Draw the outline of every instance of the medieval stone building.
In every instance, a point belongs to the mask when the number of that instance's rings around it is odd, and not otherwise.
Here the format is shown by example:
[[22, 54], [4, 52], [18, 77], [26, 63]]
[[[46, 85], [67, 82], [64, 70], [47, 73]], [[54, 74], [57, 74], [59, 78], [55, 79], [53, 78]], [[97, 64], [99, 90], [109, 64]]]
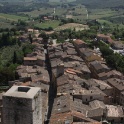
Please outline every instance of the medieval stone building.
[[3, 120], [4, 120], [3, 124], [41, 124], [42, 120], [42, 105], [41, 96], [41, 92], [40, 88], [36, 87], [32, 87], [18, 86], [14, 86], [6, 92], [3, 97]]

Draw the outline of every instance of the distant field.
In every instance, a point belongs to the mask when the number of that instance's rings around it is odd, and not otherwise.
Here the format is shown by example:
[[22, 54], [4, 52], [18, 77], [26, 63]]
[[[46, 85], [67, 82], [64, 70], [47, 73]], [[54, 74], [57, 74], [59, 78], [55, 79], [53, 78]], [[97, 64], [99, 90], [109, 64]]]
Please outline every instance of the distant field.
[[[73, 15], [73, 19], [78, 20], [80, 20], [80, 22], [84, 20], [86, 20], [87, 16], [87, 12], [85, 6], [84, 6], [80, 4], [77, 5], [71, 8], [67, 8], [57, 7], [55, 9], [55, 15], [58, 15], [60, 17], [67, 15]], [[53, 8], [43, 7], [45, 8], [40, 8], [40, 9], [29, 12], [20, 12], [27, 15], [28, 15], [32, 17], [37, 17], [42, 14], [54, 15], [53, 11], [54, 13], [54, 8]]]
[[26, 17], [14, 15], [8, 14], [0, 13], [0, 18], [3, 19], [9, 20], [12, 21], [18, 21], [19, 19], [24, 20], [28, 20], [28, 18]]
[[12, 25], [11, 26], [11, 21], [1, 18], [0, 19], [0, 28], [5, 28], [3, 29], [8, 28], [12, 28], [16, 26]]
[[[47, 8], [40, 8], [40, 9], [29, 12], [20, 12], [26, 14], [32, 17], [37, 17], [42, 14], [46, 14], [53, 15], [54, 13], [52, 12], [54, 12], [54, 8], [49, 8], [45, 7]], [[64, 14], [64, 12], [65, 14], [67, 10], [63, 8], [56, 8], [56, 12], [55, 15], [58, 15], [59, 16]]]
[[86, 14], [86, 7], [80, 4], [78, 4], [78, 5], [73, 8], [75, 8], [74, 12], [80, 14]]
[[78, 30], [82, 30], [89, 29], [89, 26], [88, 25], [84, 25], [76, 23], [68, 23], [66, 24], [65, 24], [61, 26], [59, 26], [56, 28], [54, 29], [57, 31], [68, 29], [72, 29], [73, 30], [74, 29], [78, 31]]
[[32, 0], [0, 0], [0, 2], [30, 2], [34, 0]]
[[[90, 10], [89, 15], [89, 19], [98, 19], [106, 17], [110, 17], [118, 15], [118, 12], [114, 11], [113, 11], [110, 9], [92, 9], [94, 10]], [[120, 14], [121, 14], [121, 13], [120, 12]]]
[[28, 18], [26, 17], [14, 15], [8, 14], [0, 13], [0, 28], [12, 28], [16, 26], [10, 24], [12, 23], [10, 22], [15, 21], [15, 22], [18, 21], [19, 19], [24, 20], [28, 20]]
[[38, 23], [34, 26], [36, 27], [43, 28], [43, 29], [47, 28], [52, 27], [53, 29], [59, 26], [60, 22], [61, 21], [48, 21], [43, 23]]
[[[109, 25], [111, 29], [112, 28], [117, 28], [117, 24], [113, 23], [112, 23], [109, 21], [100, 19], [100, 20], [97, 21], [103, 25], [105, 23]], [[118, 28], [122, 29], [120, 28], [124, 28], [124, 25], [123, 24], [119, 24], [118, 27]]]
[[81, 22], [87, 19], [87, 8], [86, 10], [85, 6], [78, 4], [80, 5], [75, 6], [75, 10], [73, 12], [74, 14], [73, 19], [74, 19]]
[[97, 21], [102, 24], [106, 23], [107, 24], [112, 25], [112, 23], [106, 20], [104, 20], [101, 19]]
[[[49, 2], [60, 2], [62, 0], [49, 0]], [[67, 2], [73, 2], [77, 0], [75, 0], [67, 0]]]
[[64, 14], [68, 11], [66, 9], [62, 8], [56, 8], [56, 13], [55, 14], [59, 16]]
[[104, 8], [117, 7], [123, 7], [124, 5], [124, 0], [77, 0], [78, 3], [81, 3], [85, 5], [89, 8], [94, 8], [92, 9], [100, 8]]
[[[49, 5], [45, 3], [46, 4], [41, 4], [33, 2], [31, 2], [35, 0], [11, 0], [11, 2], [20, 2], [19, 4], [20, 6], [22, 1], [23, 5], [25, 1], [26, 7], [26, 8], [28, 7], [32, 8], [26, 11], [25, 12], [25, 8], [24, 9], [25, 13], [24, 11], [23, 13], [23, 8], [20, 12], [19, 10], [17, 15], [11, 14], [6, 14], [0, 13], [0, 20], [3, 19], [7, 21], [10, 21], [10, 23], [8, 22], [0, 21], [0, 25], [3, 27], [7, 25], [7, 27], [11, 27], [12, 26], [11, 23], [13, 21], [18, 21], [19, 19], [23, 20], [27, 20], [30, 22], [29, 23], [32, 27], [33, 25], [40, 28], [46, 28], [50, 27], [54, 28], [58, 27], [58, 26], [60, 22], [58, 21], [50, 21], [43, 23], [39, 23], [39, 18], [36, 19], [36, 17], [39, 17], [39, 15], [59, 15], [57, 16], [61, 19], [62, 18], [68, 17], [67, 16], [73, 19], [77, 22], [82, 23], [82, 24], [87, 22], [87, 16], [89, 20], [93, 20], [95, 19], [100, 20], [100, 23], [105, 22], [108, 24], [116, 26], [117, 25], [116, 22], [118, 23], [120, 27], [124, 27], [123, 26], [122, 24], [124, 23], [123, 18], [124, 20], [124, 9], [122, 8], [117, 9], [109, 8], [100, 8], [98, 7], [97, 9], [93, 7], [88, 6], [85, 3], [89, 3], [87, 4], [93, 3], [92, 0], [88, 1], [89, 0], [77, 0], [81, 2], [74, 2], [74, 4], [67, 3], [63, 4], [59, 1], [61, 0], [50, 0]], [[0, 0], [0, 1], [5, 2], [10, 2], [10, 0]], [[31, 19], [35, 17], [34, 21], [35, 20], [33, 24], [32, 25]], [[67, 0], [67, 2], [70, 2], [77, 1], [75, 0]], [[54, 13], [54, 7], [56, 11], [55, 14]], [[28, 20], [28, 17], [33, 17]], [[84, 1], [84, 6], [82, 3], [81, 5], [82, 2], [83, 1]], [[99, 0], [93, 0], [94, 2]], [[32, 4], [29, 6], [28, 4]], [[88, 14], [89, 16], [86, 15]], [[27, 12], [28, 11], [30, 12]], [[111, 23], [112, 22], [114, 23]]]
[[8, 29], [15, 27], [9, 23], [4, 22], [0, 22], [0, 28], [6, 29], [4, 28], [10, 28]]
[[55, 8], [49, 8], [45, 7], [47, 8], [40, 8], [40, 9], [29, 12], [20, 12], [26, 14], [33, 17], [37, 17], [41, 14], [52, 14], [53, 13], [53, 9]]

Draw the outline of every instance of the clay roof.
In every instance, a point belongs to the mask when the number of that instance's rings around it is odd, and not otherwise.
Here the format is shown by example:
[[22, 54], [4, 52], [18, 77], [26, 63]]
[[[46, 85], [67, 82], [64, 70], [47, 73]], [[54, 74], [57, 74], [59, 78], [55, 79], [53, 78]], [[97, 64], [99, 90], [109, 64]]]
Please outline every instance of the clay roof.
[[107, 117], [124, 117], [124, 114], [123, 107], [121, 106], [107, 105], [106, 106], [108, 111], [107, 112]]
[[92, 109], [101, 108], [105, 109], [106, 107], [104, 103], [104, 102], [97, 100], [93, 100], [95, 101], [92, 101], [88, 104], [90, 105]]
[[23, 83], [19, 86], [30, 86], [30, 82], [24, 82], [26, 83]]
[[[99, 85], [99, 89], [103, 90], [106, 89], [112, 89], [112, 87], [104, 81], [95, 79], [90, 79], [89, 82], [90, 80], [92, 84], [95, 83], [97, 88]], [[95, 85], [94, 84], [94, 86], [95, 86]]]
[[98, 34], [97, 37], [106, 38], [107, 39], [109, 43], [113, 43], [114, 42], [111, 38], [110, 36], [102, 34]]
[[77, 73], [81, 73], [82, 72], [74, 69], [69, 68], [67, 69], [66, 70]]
[[73, 121], [73, 117], [75, 117], [83, 120], [87, 122], [89, 122], [89, 124], [101, 124], [101, 123], [94, 120], [86, 117], [81, 113], [79, 112], [74, 111], [70, 112], [64, 113], [52, 115], [50, 119], [50, 124], [61, 124], [63, 121], [63, 123], [67, 121], [70, 123], [74, 122]]
[[31, 75], [31, 78], [32, 82], [42, 81], [43, 83], [48, 84], [49, 84], [50, 81], [49, 76], [47, 73], [42, 73], [44, 74], [36, 75]]
[[124, 80], [119, 79], [115, 78], [111, 78], [107, 80], [107, 83], [112, 86], [121, 91], [124, 91]]
[[28, 60], [32, 61], [36, 61], [38, 59], [35, 57], [24, 57], [24, 61], [28, 61]]
[[63, 75], [58, 78], [57, 79], [57, 86], [62, 86], [60, 85], [68, 84], [69, 77], [67, 75]]
[[93, 61], [89, 63], [96, 69], [94, 70], [97, 70], [103, 69], [110, 70], [110, 69], [107, 65], [103, 64], [102, 64], [98, 61]]
[[87, 44], [82, 40], [78, 39], [73, 42], [79, 45], [82, 44]]
[[102, 34], [97, 34], [98, 37], [107, 38], [111, 37], [103, 34]]
[[69, 70], [65, 70], [65, 72], [76, 75], [76, 72], [71, 71]]
[[89, 118], [92, 117], [102, 117], [103, 115], [103, 109], [101, 108], [97, 108], [95, 109], [89, 110], [87, 114], [87, 118], [88, 116]]
[[74, 50], [76, 49], [70, 48], [68, 49], [66, 50], [68, 51], [66, 51], [68, 55], [76, 55], [78, 53]]
[[113, 41], [109, 36], [108, 41], [109, 43], [113, 43]]

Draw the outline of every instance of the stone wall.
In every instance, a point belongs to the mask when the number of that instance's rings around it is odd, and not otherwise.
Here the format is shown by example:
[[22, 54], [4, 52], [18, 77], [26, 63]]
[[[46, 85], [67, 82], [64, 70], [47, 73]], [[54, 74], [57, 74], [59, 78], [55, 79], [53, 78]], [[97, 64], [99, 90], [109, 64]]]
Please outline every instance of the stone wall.
[[3, 124], [43, 124], [41, 123], [42, 121], [42, 109], [41, 96], [41, 92], [39, 91], [34, 98], [34, 99], [23, 98], [19, 98], [4, 96], [3, 99], [3, 122], [4, 120]]

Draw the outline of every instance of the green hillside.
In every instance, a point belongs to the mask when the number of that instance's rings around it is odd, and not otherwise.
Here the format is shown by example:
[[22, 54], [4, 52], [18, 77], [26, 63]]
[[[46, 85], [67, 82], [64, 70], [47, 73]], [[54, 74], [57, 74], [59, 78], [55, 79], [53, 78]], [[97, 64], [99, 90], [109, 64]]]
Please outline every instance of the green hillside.
[[0, 2], [30, 2], [34, 0], [32, 0], [0, 0]]
[[[62, 0], [49, 0], [49, 2], [61, 2]], [[67, 2], [73, 2], [77, 0], [65, 0], [65, 1], [67, 1]], [[64, 0], [63, 0], [64, 1]]]
[[88, 7], [89, 8], [108, 8], [109, 6], [109, 8], [113, 7], [117, 7], [124, 8], [124, 0], [77, 0], [77, 2], [81, 3]]
[[31, 2], [35, 1], [35, 2], [39, 1], [43, 2], [41, 1], [49, 1], [47, 0], [0, 0], [0, 2], [10, 2], [8, 3], [17, 2]]

